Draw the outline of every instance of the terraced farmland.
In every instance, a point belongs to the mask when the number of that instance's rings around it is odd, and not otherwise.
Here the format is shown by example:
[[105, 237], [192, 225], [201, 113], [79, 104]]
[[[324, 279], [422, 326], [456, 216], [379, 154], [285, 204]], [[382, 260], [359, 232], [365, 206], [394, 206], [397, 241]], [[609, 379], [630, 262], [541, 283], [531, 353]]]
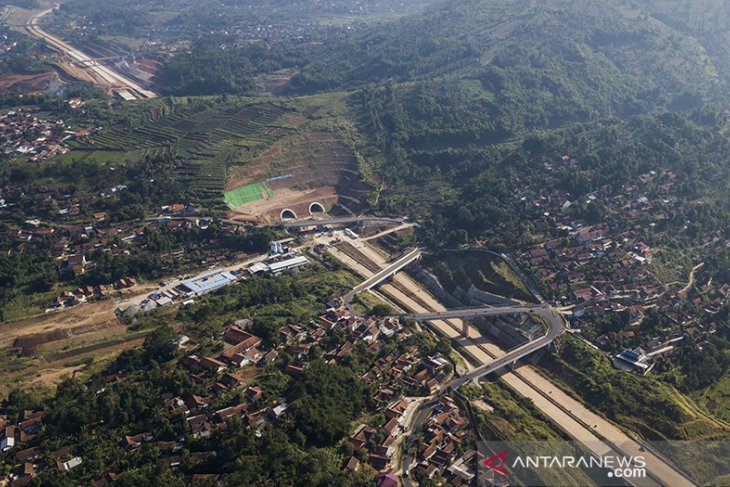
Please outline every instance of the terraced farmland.
[[117, 151], [121, 153], [140, 150], [149, 153], [168, 151], [178, 159], [177, 177], [189, 188], [192, 197], [202, 203], [208, 202], [218, 204], [222, 202], [226, 182], [228, 165], [253, 157], [296, 127], [296, 118], [301, 116], [294, 110], [283, 105], [271, 102], [218, 105], [208, 100], [193, 99], [192, 103], [170, 102], [153, 104], [137, 125], [114, 127], [103, 131], [90, 140], [75, 142], [73, 148], [76, 153], [87, 151]]

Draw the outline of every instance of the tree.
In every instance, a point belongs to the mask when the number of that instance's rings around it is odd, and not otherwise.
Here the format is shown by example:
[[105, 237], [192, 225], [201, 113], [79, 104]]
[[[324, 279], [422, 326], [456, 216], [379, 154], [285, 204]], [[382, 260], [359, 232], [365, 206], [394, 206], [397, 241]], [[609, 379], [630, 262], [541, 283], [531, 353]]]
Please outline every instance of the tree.
[[390, 305], [383, 303], [379, 303], [371, 307], [369, 314], [371, 316], [383, 317], [386, 316], [391, 316], [395, 313], [393, 309]]

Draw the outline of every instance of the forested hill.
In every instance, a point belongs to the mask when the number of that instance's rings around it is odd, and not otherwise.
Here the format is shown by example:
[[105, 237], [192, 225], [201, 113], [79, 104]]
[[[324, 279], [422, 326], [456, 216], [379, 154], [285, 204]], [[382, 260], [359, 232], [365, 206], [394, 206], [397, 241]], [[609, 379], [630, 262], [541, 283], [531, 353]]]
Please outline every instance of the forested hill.
[[[712, 38], [683, 20], [686, 10], [668, 8], [659, 0], [645, 3], [654, 10], [631, 5], [639, 3], [619, 0], [457, 0], [440, 4], [421, 13], [357, 34], [318, 53], [295, 81], [299, 89], [312, 91], [355, 86], [392, 80], [397, 82], [428, 79], [441, 76], [477, 79], [497, 104], [539, 105], [550, 108], [550, 126], [566, 120], [597, 118], [610, 115], [627, 116], [656, 108], [683, 109], [698, 106], [703, 100], [722, 97], [725, 92], [728, 63], [719, 46], [713, 44]], [[674, 4], [696, 3], [683, 0]]]

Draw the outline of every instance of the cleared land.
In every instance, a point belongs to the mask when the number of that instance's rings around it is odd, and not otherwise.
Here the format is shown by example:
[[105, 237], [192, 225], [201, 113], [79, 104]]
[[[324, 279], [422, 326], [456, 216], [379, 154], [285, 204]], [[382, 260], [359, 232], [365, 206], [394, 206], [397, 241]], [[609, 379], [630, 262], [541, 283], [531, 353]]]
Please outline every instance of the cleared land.
[[5, 93], [10, 93], [27, 94], [43, 92], [51, 88], [52, 84], [59, 82], [59, 77], [55, 71], [51, 70], [46, 72], [34, 74], [24, 74], [10, 73], [0, 77], [0, 92]]
[[[98, 302], [84, 304], [63, 311], [46, 313], [0, 324], [0, 350], [5, 357], [13, 357], [0, 363], [0, 397], [7, 394], [9, 386], [27, 388], [53, 385], [65, 375], [69, 375], [79, 368], [73, 363], [84, 357], [92, 358], [99, 363], [103, 357], [111, 357], [123, 350], [141, 344], [145, 333], [129, 333], [127, 326], [119, 321], [115, 312], [120, 303], [115, 298]], [[138, 285], [128, 292], [145, 296], [156, 287], [152, 285]]]
[[334, 215], [347, 215], [356, 214], [364, 210], [370, 189], [361, 180], [355, 155], [337, 131], [311, 130], [305, 129], [284, 137], [250, 162], [231, 168], [228, 187], [232, 191], [242, 188], [248, 188], [263, 181], [274, 193], [263, 198], [253, 198], [231, 208], [234, 214], [251, 216], [267, 222], [277, 221], [284, 209], [289, 209], [299, 218], [309, 217], [311, 203], [319, 203], [317, 208]]

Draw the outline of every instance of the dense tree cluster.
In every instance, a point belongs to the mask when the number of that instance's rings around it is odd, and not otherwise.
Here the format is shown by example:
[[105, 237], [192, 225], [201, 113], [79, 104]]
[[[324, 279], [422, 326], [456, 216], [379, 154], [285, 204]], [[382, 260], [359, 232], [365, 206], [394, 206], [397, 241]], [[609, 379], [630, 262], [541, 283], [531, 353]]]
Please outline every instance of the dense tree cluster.
[[[517, 186], [540, 188], [546, 175], [541, 166], [544, 161], [555, 159], [566, 153], [580, 155], [579, 167], [550, 173], [559, 180], [558, 186], [576, 198], [606, 186], [615, 195], [641, 174], [657, 168], [674, 171], [679, 177], [676, 193], [684, 202], [722, 193], [729, 141], [721, 136], [726, 122], [723, 114], [709, 108], [692, 112], [633, 117], [572, 125], [567, 128], [524, 135], [526, 126], [515, 132], [503, 128], [511, 125], [492, 118], [497, 105], [482, 100], [477, 89], [467, 83], [430, 82], [361, 90], [354, 98], [364, 129], [372, 133], [378, 149], [386, 153], [378, 170], [388, 184], [379, 201], [381, 209], [389, 214], [405, 208], [428, 221], [432, 244], [453, 246], [464, 243], [471, 237], [487, 238], [493, 246], [503, 249], [525, 246], [532, 231], [528, 223], [537, 216], [535, 208], [515, 200], [513, 192]], [[671, 213], [671, 224], [682, 226], [684, 219], [692, 222], [688, 237], [699, 228], [727, 228], [730, 217], [727, 201], [721, 199], [719, 205], [689, 205]], [[570, 212], [592, 223], [603, 221], [605, 209], [598, 205], [585, 206], [579, 204], [570, 208]]]
[[165, 93], [179, 95], [242, 94], [252, 94], [255, 88], [254, 77], [259, 74], [275, 71], [282, 68], [291, 67], [298, 61], [299, 53], [292, 48], [287, 50], [280, 46], [268, 46], [261, 42], [257, 42], [238, 44], [230, 37], [216, 36], [195, 41], [188, 52], [177, 55], [164, 66], [160, 76], [160, 83]]

